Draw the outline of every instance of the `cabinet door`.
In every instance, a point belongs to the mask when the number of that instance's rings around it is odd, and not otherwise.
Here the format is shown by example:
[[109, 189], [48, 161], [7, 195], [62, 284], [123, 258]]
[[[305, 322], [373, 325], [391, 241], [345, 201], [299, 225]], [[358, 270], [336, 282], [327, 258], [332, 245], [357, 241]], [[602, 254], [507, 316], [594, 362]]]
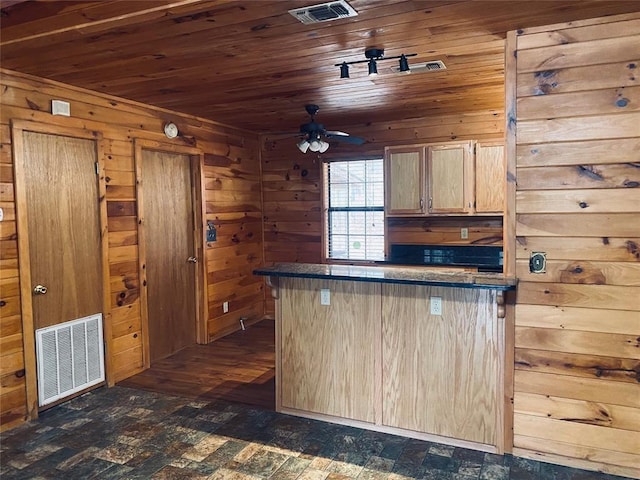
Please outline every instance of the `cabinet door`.
[[[383, 284], [382, 316], [383, 320], [383, 425], [495, 445], [497, 440], [498, 395], [499, 357], [497, 310], [494, 290]], [[442, 315], [430, 315], [429, 301], [433, 295], [442, 298]]]
[[425, 186], [424, 175], [424, 148], [419, 146], [414, 148], [386, 148], [385, 153], [385, 211], [387, 216], [399, 216], [422, 215], [424, 211]]
[[504, 143], [476, 143], [475, 180], [476, 197], [476, 211], [479, 213], [502, 213], [504, 208], [506, 181], [504, 157]]
[[[281, 279], [280, 296], [280, 310], [281, 328], [277, 348], [281, 351], [279, 379], [281, 402], [282, 407], [371, 422], [375, 421], [376, 394], [375, 383], [380, 366], [380, 284], [364, 282], [337, 281], [296, 278]], [[327, 289], [330, 295], [321, 302], [321, 289]]]
[[473, 166], [470, 141], [462, 144], [436, 145], [428, 147], [428, 167], [429, 213], [464, 213], [472, 210], [473, 186], [472, 178], [473, 172]]

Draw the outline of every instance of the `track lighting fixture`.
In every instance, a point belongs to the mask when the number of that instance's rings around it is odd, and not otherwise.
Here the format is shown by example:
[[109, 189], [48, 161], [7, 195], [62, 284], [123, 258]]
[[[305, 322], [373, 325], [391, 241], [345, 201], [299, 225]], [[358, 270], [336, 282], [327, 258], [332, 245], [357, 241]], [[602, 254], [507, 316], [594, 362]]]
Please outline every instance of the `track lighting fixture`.
[[399, 62], [399, 68], [400, 72], [409, 73], [410, 73], [410, 70], [408, 62], [406, 55], [402, 54], [400, 57]]
[[349, 66], [345, 63], [343, 62], [340, 66], [340, 78], [350, 78], [349, 73]]
[[365, 50], [365, 56], [368, 60], [363, 60], [348, 62], [343, 62], [334, 66], [340, 66], [340, 78], [350, 78], [349, 71], [349, 65], [364, 63], [368, 63], [368, 72], [369, 76], [374, 76], [378, 74], [377, 67], [377, 62], [382, 60], [399, 59], [399, 72], [410, 73], [410, 67], [407, 58], [418, 55], [416, 53], [402, 54], [398, 56], [384, 57], [384, 49], [372, 48]]
[[368, 75], [371, 76], [375, 76], [378, 74], [377, 69], [377, 65], [376, 60], [372, 59], [371, 59], [368, 64]]

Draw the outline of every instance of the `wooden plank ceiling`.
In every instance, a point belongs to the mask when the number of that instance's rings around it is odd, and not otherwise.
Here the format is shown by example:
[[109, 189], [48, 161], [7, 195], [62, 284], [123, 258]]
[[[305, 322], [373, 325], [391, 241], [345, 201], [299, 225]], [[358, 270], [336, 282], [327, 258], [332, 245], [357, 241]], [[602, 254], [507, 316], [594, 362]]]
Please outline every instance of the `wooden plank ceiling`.
[[[318, 119], [329, 128], [373, 122], [392, 122], [400, 119], [503, 108], [503, 57], [505, 33], [509, 30], [640, 10], [639, 1], [558, 0], [554, 1], [419, 1], [349, 0], [359, 16], [305, 26], [286, 12], [290, 9], [320, 3], [316, 0], [233, 0], [77, 1], [17, 2], [13, 0], [1, 2], [0, 62], [3, 67], [206, 118], [261, 133], [297, 130], [299, 124], [307, 120], [303, 105], [314, 102], [322, 107]], [[371, 47], [384, 48], [387, 56], [416, 52], [411, 64], [442, 59], [448, 68], [444, 71], [407, 75], [392, 73], [390, 67], [398, 65], [394, 59], [378, 63], [379, 76], [374, 79], [368, 78], [366, 64], [352, 66], [350, 79], [340, 79], [338, 63], [365, 59], [364, 50]]]

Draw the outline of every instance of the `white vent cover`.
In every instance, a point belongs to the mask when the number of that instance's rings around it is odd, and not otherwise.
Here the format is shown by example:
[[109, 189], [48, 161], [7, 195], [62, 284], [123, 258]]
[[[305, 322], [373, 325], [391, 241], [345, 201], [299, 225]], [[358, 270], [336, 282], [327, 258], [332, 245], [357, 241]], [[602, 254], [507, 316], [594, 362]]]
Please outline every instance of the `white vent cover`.
[[39, 406], [43, 406], [104, 381], [104, 360], [102, 322], [102, 314], [96, 314], [90, 316], [37, 330], [36, 337], [38, 388]]
[[[437, 61], [432, 61], [414, 64], [410, 64], [410, 69], [411, 73], [420, 73], [434, 71], [443, 70], [447, 68], [443, 61], [439, 60], [435, 60]], [[395, 73], [407, 73], [405, 72], [400, 72], [399, 64], [395, 66], [390, 69]]]
[[310, 24], [350, 17], [357, 16], [356, 10], [343, 0], [339, 0], [337, 1], [329, 2], [301, 8], [289, 10], [288, 12], [304, 24]]

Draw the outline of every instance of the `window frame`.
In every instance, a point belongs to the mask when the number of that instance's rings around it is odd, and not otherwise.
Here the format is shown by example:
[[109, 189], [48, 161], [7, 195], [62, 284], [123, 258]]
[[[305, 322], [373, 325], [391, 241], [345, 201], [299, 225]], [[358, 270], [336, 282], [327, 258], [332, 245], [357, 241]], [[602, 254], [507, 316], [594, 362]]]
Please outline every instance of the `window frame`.
[[[386, 258], [386, 247], [387, 229], [384, 204], [386, 199], [385, 194], [386, 187], [384, 180], [384, 156], [361, 156], [345, 159], [338, 159], [324, 160], [322, 163], [322, 182], [321, 187], [322, 209], [321, 222], [322, 220], [322, 259], [323, 263], [334, 264], [362, 265], [368, 265], [373, 264]], [[382, 207], [342, 207], [334, 207], [333, 211], [378, 211], [382, 212], [383, 220], [383, 229], [382, 233], [383, 241], [383, 256], [380, 260], [366, 259], [342, 259], [332, 258], [329, 256], [330, 240], [330, 218], [329, 204], [330, 200], [329, 183], [329, 171], [331, 163], [362, 161], [370, 161], [373, 160], [378, 160], [382, 162], [382, 184], [383, 188], [382, 197]]]

